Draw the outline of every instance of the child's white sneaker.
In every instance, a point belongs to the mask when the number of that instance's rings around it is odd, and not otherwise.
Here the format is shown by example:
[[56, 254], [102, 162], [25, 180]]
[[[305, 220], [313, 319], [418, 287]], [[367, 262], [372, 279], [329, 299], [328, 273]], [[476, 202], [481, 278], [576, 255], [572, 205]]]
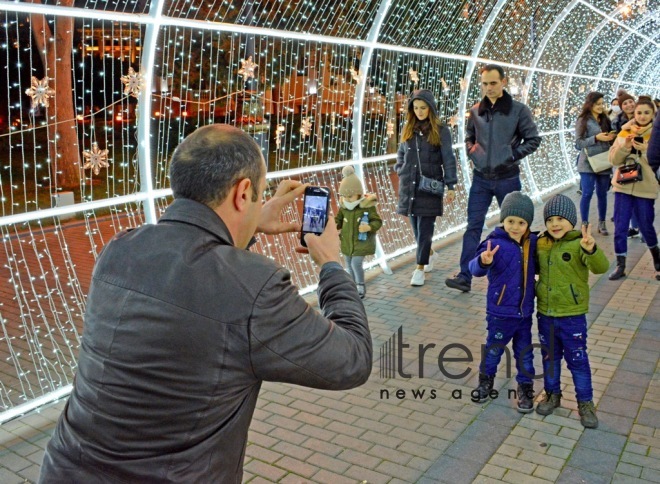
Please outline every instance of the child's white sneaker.
[[427, 273], [432, 271], [434, 267], [434, 265], [438, 258], [438, 254], [434, 250], [434, 253], [430, 256], [428, 264], [424, 266], [424, 272], [428, 272]]
[[412, 276], [410, 284], [412, 286], [420, 286], [424, 285], [425, 279], [425, 275], [424, 271], [419, 269], [415, 269]]

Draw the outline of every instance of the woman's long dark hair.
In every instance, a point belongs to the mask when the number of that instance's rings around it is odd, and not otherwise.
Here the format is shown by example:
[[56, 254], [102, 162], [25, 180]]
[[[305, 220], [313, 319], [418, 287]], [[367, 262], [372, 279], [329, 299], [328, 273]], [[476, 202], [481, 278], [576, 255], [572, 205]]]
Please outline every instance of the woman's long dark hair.
[[[592, 115], [593, 106], [602, 98], [604, 98], [604, 94], [597, 92], [589, 92], [586, 97], [585, 101], [583, 105], [576, 124], [576, 133], [577, 137], [582, 137], [586, 131], [587, 121], [588, 117]], [[608, 116], [606, 114], [604, 109], [603, 112], [599, 114], [597, 119], [602, 131], [608, 133], [611, 129], [611, 123]]]

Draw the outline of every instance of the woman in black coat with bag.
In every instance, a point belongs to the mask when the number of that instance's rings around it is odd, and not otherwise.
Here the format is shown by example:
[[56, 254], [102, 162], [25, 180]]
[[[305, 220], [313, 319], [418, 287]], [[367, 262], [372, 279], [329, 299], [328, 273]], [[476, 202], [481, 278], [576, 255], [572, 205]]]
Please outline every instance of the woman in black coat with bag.
[[[396, 213], [409, 216], [417, 244], [416, 265], [410, 284], [414, 286], [423, 286], [426, 272], [431, 272], [437, 256], [432, 250], [431, 246], [436, 217], [443, 215], [443, 199], [445, 195], [449, 204], [455, 199], [454, 187], [457, 181], [456, 168], [456, 160], [453, 152], [450, 129], [440, 123], [436, 104], [433, 94], [427, 90], [416, 90], [412, 94], [408, 104], [407, 120], [404, 126], [394, 168], [399, 177], [399, 201]], [[436, 185], [435, 193], [425, 191], [428, 185]]]

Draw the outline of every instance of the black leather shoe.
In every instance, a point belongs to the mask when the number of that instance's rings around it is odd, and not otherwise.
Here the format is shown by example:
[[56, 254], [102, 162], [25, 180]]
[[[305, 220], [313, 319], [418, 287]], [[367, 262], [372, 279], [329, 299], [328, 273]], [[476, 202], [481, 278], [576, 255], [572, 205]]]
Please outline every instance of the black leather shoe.
[[459, 290], [463, 292], [471, 292], [471, 283], [459, 276], [454, 276], [456, 277], [446, 279], [445, 282], [448, 287]]

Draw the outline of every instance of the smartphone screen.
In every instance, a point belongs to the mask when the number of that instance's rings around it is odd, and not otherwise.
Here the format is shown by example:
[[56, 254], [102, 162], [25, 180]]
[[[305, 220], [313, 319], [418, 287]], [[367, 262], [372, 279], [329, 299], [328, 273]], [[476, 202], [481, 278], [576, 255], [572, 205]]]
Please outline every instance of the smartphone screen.
[[639, 136], [635, 136], [637, 137], [634, 137], [634, 141], [638, 143], [644, 143], [644, 141], [643, 137]]
[[310, 186], [305, 189], [303, 207], [303, 219], [301, 235], [301, 246], [307, 247], [304, 238], [307, 233], [320, 234], [324, 231], [328, 218], [330, 191], [327, 187], [318, 187]]

